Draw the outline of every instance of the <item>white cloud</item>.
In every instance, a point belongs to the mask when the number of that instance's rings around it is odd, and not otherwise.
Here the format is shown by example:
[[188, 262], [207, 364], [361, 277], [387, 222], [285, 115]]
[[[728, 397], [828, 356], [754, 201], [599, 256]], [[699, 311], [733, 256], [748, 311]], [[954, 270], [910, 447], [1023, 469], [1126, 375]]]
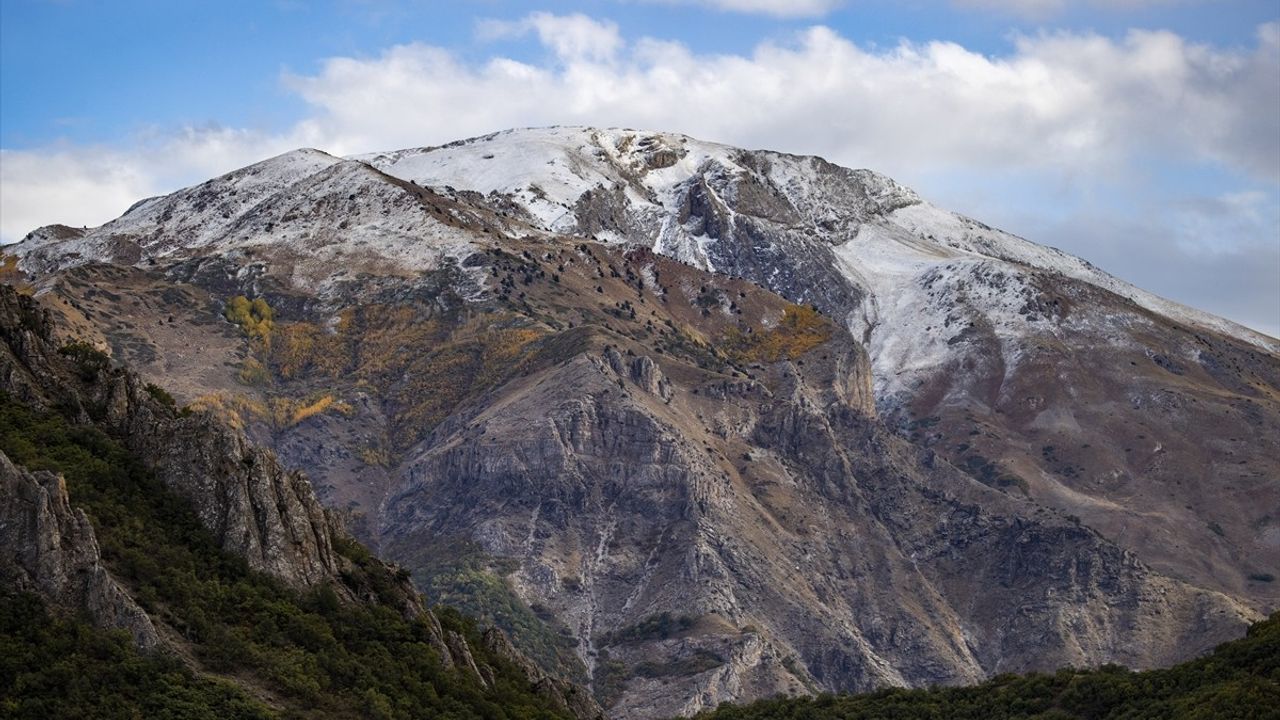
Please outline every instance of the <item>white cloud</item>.
[[837, 161], [911, 175], [917, 170], [973, 164], [1057, 168], [1065, 172], [1095, 172], [1123, 167], [1145, 153], [1219, 162], [1275, 181], [1280, 174], [1280, 25], [1264, 26], [1252, 51], [1228, 51], [1192, 44], [1172, 33], [1135, 31], [1118, 41], [1094, 35], [1048, 34], [1020, 38], [1008, 57], [988, 57], [952, 43], [904, 44], [881, 52], [865, 49], [820, 26], [801, 33], [792, 44], [764, 43], [748, 55], [700, 55], [679, 44], [650, 39], [624, 44], [616, 26], [580, 16], [556, 17], [538, 13], [523, 21], [481, 28], [490, 37], [535, 31], [555, 61], [536, 65], [499, 57], [472, 65], [437, 47], [400, 45], [373, 59], [330, 59], [317, 74], [288, 81], [315, 109], [307, 130], [342, 151], [434, 143], [504, 127], [549, 124], [627, 125], [672, 129], [727, 142], [824, 154]]
[[1008, 56], [991, 57], [949, 42], [906, 43], [887, 49], [864, 49], [825, 27], [810, 28], [786, 43], [765, 42], [747, 54], [700, 54], [679, 43], [650, 38], [627, 42], [616, 25], [580, 15], [556, 16], [538, 12], [520, 21], [483, 23], [477, 31], [494, 42], [520, 35], [534, 35], [549, 55], [536, 63], [503, 57], [498, 43], [485, 61], [470, 61], [443, 49], [416, 43], [393, 47], [372, 58], [330, 58], [312, 75], [288, 76], [284, 83], [309, 104], [308, 116], [284, 134], [266, 135], [230, 130], [188, 130], [173, 138], [146, 137], [132, 148], [7, 151], [0, 160], [0, 237], [9, 242], [44, 222], [101, 223], [143, 195], [169, 190], [295, 146], [314, 146], [339, 154], [436, 144], [510, 127], [556, 124], [614, 125], [672, 130], [731, 144], [819, 154], [841, 164], [879, 169], [941, 199], [955, 196], [957, 178], [1021, 175], [1037, 179], [1022, 196], [1031, 207], [1046, 211], [1072, 188], [1141, 186], [1156, 163], [1186, 168], [1202, 162], [1234, 178], [1237, 185], [1260, 184], [1272, 196], [1280, 180], [1280, 23], [1264, 25], [1251, 48], [1227, 50], [1195, 44], [1169, 32], [1134, 31], [1119, 40], [1088, 34], [1042, 34], [1018, 38]]
[[301, 145], [305, 135], [273, 136], [220, 128], [188, 128], [176, 134], [162, 134], [153, 130], [139, 135], [130, 149], [68, 146], [33, 150], [0, 150], [0, 242], [13, 242], [39, 226], [55, 223], [96, 226], [119, 215], [137, 201], [239, 167]]
[[0, 237], [5, 241], [17, 240], [29, 230], [55, 221], [72, 226], [96, 225], [120, 213], [138, 199], [154, 192], [154, 186], [148, 169], [127, 156], [107, 151], [85, 151], [81, 149], [70, 149], [63, 151], [39, 151], [33, 152], [0, 150]]
[[480, 38], [492, 40], [522, 36], [530, 32], [536, 33], [541, 43], [553, 51], [558, 58], [564, 61], [600, 61], [612, 58], [624, 44], [617, 26], [611, 22], [601, 22], [581, 14], [559, 16], [539, 11], [518, 21], [484, 20], [479, 23], [477, 30]]

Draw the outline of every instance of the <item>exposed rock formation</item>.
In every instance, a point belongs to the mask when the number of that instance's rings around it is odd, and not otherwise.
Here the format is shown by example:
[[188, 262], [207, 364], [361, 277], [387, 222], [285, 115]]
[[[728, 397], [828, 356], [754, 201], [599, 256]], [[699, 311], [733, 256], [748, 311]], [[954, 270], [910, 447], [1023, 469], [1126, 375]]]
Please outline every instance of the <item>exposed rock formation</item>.
[[57, 350], [48, 313], [30, 300], [7, 289], [0, 293], [0, 336], [6, 343], [0, 350], [0, 389], [36, 407], [76, 408], [82, 422], [94, 422], [118, 435], [172, 489], [190, 500], [204, 525], [212, 531], [224, 549], [244, 557], [252, 568], [270, 573], [299, 588], [336, 578], [339, 562], [331, 546], [334, 532], [342, 532], [326, 515], [305, 478], [295, 472], [286, 472], [271, 453], [251, 446], [242, 433], [228, 428], [207, 414], [181, 415], [156, 398], [135, 375], [105, 365], [92, 356], [71, 357]]
[[33, 592], [54, 606], [73, 613], [85, 612], [99, 626], [127, 630], [141, 648], [153, 648], [160, 642], [156, 630], [148, 616], [102, 565], [93, 528], [83, 511], [70, 507], [64, 479], [50, 472], [32, 473], [13, 465], [5, 454], [0, 451], [0, 586], [10, 590]]
[[[409, 463], [410, 482], [387, 503], [383, 547], [408, 562], [440, 537], [469, 536], [491, 555], [522, 561], [513, 581], [530, 600], [553, 609], [575, 630], [599, 692], [615, 663], [628, 681], [613, 709], [618, 717], [656, 717], [705, 709], [725, 700], [791, 691], [970, 682], [1007, 670], [1112, 662], [1144, 667], [1172, 662], [1193, 647], [1206, 649], [1238, 632], [1252, 614], [1226, 597], [1163, 578], [1085, 527], [985, 487], [931, 455], [922, 455], [830, 392], [807, 384], [795, 367], [774, 367], [757, 381], [727, 391], [723, 381], [679, 386], [670, 405], [637, 382], [620, 389], [606, 349], [597, 363], [587, 354], [505, 389], [499, 402], [458, 418]], [[624, 637], [628, 629], [661, 612], [691, 617], [691, 627], [680, 638]], [[821, 377], [819, 357], [806, 357], [806, 370]]]

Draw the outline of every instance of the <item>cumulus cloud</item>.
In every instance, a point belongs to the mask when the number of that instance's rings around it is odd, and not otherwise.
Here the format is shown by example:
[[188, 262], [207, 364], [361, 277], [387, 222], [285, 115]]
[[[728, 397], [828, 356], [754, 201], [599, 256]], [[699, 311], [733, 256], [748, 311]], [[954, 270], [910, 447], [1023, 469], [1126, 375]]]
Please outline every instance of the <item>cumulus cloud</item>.
[[[700, 54], [682, 44], [654, 38], [626, 41], [617, 25], [583, 16], [536, 13], [520, 20], [481, 23], [476, 32], [492, 43], [489, 58], [475, 62], [440, 47], [418, 44], [396, 45], [373, 57], [327, 59], [314, 74], [285, 76], [284, 84], [308, 103], [308, 116], [284, 133], [266, 134], [229, 130], [191, 130], [167, 139], [149, 138], [130, 149], [5, 152], [0, 170], [0, 237], [11, 242], [38, 224], [51, 222], [96, 223], [107, 220], [142, 195], [174, 188], [295, 146], [314, 146], [339, 154], [436, 144], [510, 127], [553, 124], [611, 125], [672, 130], [737, 145], [819, 154], [842, 164], [879, 169], [946, 201], [947, 185], [929, 183], [929, 178], [1025, 174], [1037, 177], [1040, 208], [1053, 202], [1060, 186], [1096, 185], [1149, 172], [1155, 158], [1184, 167], [1201, 164], [1274, 193], [1280, 178], [1280, 24], [1263, 25], [1250, 48], [1224, 49], [1196, 44], [1168, 31], [1133, 31], [1118, 40], [1091, 34], [1047, 33], [1017, 37], [1009, 54], [991, 57], [950, 42], [909, 43], [882, 49], [861, 47], [826, 27], [813, 27], [784, 42], [765, 42], [745, 54]], [[521, 61], [502, 55], [504, 38], [534, 36], [547, 53], [540, 61]]]
[[57, 222], [73, 226], [96, 226], [119, 215], [138, 200], [171, 190], [296, 147], [303, 135], [274, 136], [222, 128], [187, 128], [177, 133], [141, 132], [129, 148], [66, 146], [33, 150], [0, 150], [0, 242], [15, 242], [32, 229]]
[[487, 20], [480, 22], [477, 28], [477, 35], [482, 39], [494, 40], [522, 36], [534, 31], [542, 44], [552, 50], [556, 56], [565, 61], [601, 61], [613, 58], [623, 46], [623, 41], [617, 25], [611, 22], [601, 22], [581, 14], [559, 16], [544, 12], [536, 12], [519, 21]]
[[[949, 42], [905, 43], [882, 51], [863, 48], [824, 27], [813, 27], [786, 43], [767, 42], [744, 55], [699, 55], [683, 45], [651, 38], [625, 43], [617, 25], [585, 17], [537, 13], [518, 21], [482, 23], [479, 33], [492, 40], [533, 33], [550, 54], [544, 63], [519, 62], [496, 53], [482, 62], [469, 62], [442, 48], [419, 44], [399, 45], [371, 58], [330, 58], [315, 75], [287, 76], [283, 82], [311, 105], [310, 115], [286, 133], [270, 136], [231, 130], [189, 130], [164, 142], [143, 141], [121, 161], [130, 172], [104, 173], [91, 151], [83, 167], [111, 183], [137, 172], [161, 181], [181, 174], [173, 169], [223, 169], [266, 148], [310, 144], [341, 154], [438, 143], [507, 127], [552, 124], [620, 125], [669, 129], [730, 143], [821, 154], [845, 164], [875, 168], [908, 178], [955, 168], [1049, 169], [1080, 177], [1134, 168], [1146, 158], [1162, 156], [1215, 163], [1275, 183], [1280, 173], [1280, 23], [1261, 26], [1254, 48], [1224, 51], [1191, 43], [1170, 32], [1134, 31], [1118, 41], [1090, 34], [1042, 34], [1018, 38], [1010, 55], [992, 58]], [[18, 173], [19, 155], [6, 155], [5, 194], [68, 170], [66, 151], [55, 151], [45, 174]], [[4, 218], [4, 235], [11, 238], [17, 221]]]
[[119, 214], [137, 200], [153, 193], [156, 188], [148, 168], [129, 156], [104, 150], [69, 149], [61, 151], [22, 151], [0, 150], [0, 238], [7, 242], [16, 240], [29, 230], [55, 221], [73, 226], [101, 224], [105, 220]]
[[675, 129], [728, 142], [822, 153], [840, 161], [901, 173], [924, 167], [990, 164], [1094, 171], [1122, 165], [1143, 154], [1165, 154], [1223, 163], [1273, 181], [1280, 179], [1280, 32], [1278, 24], [1264, 25], [1252, 50], [1222, 50], [1190, 43], [1170, 32], [1134, 31], [1119, 41], [1088, 34], [1048, 34], [1020, 37], [1008, 57], [988, 57], [951, 42], [904, 43], [888, 50], [866, 50], [824, 27], [813, 27], [786, 44], [764, 43], [747, 55], [701, 55], [680, 44], [649, 38], [626, 44], [615, 25], [580, 16], [560, 17], [538, 14], [517, 22], [481, 27], [488, 37], [534, 32], [555, 60], [536, 65], [496, 56], [480, 64], [468, 64], [440, 48], [413, 44], [394, 47], [374, 59], [330, 59], [317, 74], [287, 81], [316, 109], [307, 128], [341, 150], [425, 144], [502, 127], [547, 124], [615, 124]]

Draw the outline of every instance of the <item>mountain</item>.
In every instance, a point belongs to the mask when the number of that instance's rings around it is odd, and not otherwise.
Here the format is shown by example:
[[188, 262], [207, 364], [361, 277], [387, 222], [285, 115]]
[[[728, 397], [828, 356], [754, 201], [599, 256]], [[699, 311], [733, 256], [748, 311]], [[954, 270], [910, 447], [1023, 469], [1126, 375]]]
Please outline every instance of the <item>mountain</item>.
[[9, 280], [26, 286], [65, 322], [64, 336], [107, 349], [193, 408], [211, 410], [313, 477], [321, 502], [347, 513], [357, 535], [410, 570], [427, 595], [497, 622], [545, 668], [585, 681], [615, 717], [662, 717], [775, 694], [975, 682], [999, 673], [1114, 662], [1141, 668], [1170, 664], [1211, 648], [1276, 606], [1280, 492], [1280, 348], [1275, 340], [1141, 292], [1069, 256], [932, 207], [890, 179], [811, 158], [729, 148], [671, 134], [558, 127], [502, 133], [443, 146], [341, 159], [301, 149], [134, 207], [118, 220], [88, 231], [51, 225], [10, 247]]

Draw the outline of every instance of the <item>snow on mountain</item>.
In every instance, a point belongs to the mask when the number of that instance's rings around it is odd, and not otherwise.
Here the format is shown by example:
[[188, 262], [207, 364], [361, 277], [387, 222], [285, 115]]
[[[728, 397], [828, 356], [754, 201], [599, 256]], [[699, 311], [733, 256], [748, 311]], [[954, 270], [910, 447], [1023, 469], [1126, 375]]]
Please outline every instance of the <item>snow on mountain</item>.
[[1080, 280], [1122, 296], [1150, 311], [1188, 325], [1207, 327], [1217, 332], [1240, 339], [1272, 352], [1280, 352], [1280, 342], [1226, 319], [1159, 297], [1112, 276], [1082, 259], [1052, 247], [1037, 244], [926, 203], [895, 210], [888, 218], [895, 224], [910, 231], [918, 237], [926, 237], [940, 244], [975, 255], [995, 258], [1012, 264], [1026, 266]]
[[84, 232], [58, 226], [39, 229], [5, 251], [17, 254], [28, 270], [46, 271], [96, 260], [136, 264], [220, 254], [269, 255], [273, 263], [290, 267], [293, 282], [315, 288], [357, 272], [404, 274], [437, 267], [442, 258], [469, 255], [476, 234], [460, 227], [453, 204], [421, 189], [406, 187], [362, 162], [341, 159], [313, 149], [300, 149], [269, 159], [171, 194], [141, 201], [116, 220]]
[[[549, 231], [570, 232], [578, 225], [573, 208], [585, 192], [600, 188], [623, 184], [629, 199], [639, 211], [663, 209], [663, 196], [656, 194], [692, 177], [712, 158], [727, 164], [734, 150], [726, 146], [693, 141], [680, 136], [650, 133], [636, 143], [636, 134], [618, 130], [597, 131], [572, 128], [549, 128], [504, 132], [442, 146], [355, 156], [387, 173], [422, 185], [464, 188], [486, 194], [496, 193], [512, 197]], [[672, 165], [656, 168], [639, 183], [632, 182], [641, 163], [658, 156]]]
[[442, 257], [464, 255], [477, 236], [414, 196], [426, 187], [451, 197], [462, 191], [478, 192], [495, 207], [511, 208], [528, 223], [508, 222], [507, 233], [551, 232], [590, 235], [602, 241], [637, 243], [701, 268], [749, 277], [802, 302], [815, 302], [846, 313], [850, 327], [871, 346], [877, 365], [891, 377], [945, 355], [947, 307], [928, 305], [927, 285], [981, 285], [992, 272], [1009, 279], [1002, 289], [966, 293], [966, 301], [998, 330], [1018, 336], [1028, 314], [1016, 312], [1028, 271], [1060, 275], [1115, 293], [1160, 316], [1234, 337], [1272, 353], [1280, 352], [1280, 342], [1228, 321], [1149, 294], [1059, 250], [1038, 245], [928, 204], [912, 191], [875, 172], [840, 168], [819, 158], [739, 149], [675, 134], [627, 130], [555, 127], [506, 131], [441, 146], [337, 158], [314, 149], [296, 150], [163, 197], [143, 200], [118, 219], [87, 232], [41, 229], [8, 251], [21, 255], [25, 267], [54, 267], [108, 257], [133, 262], [181, 256], [193, 251], [285, 250], [297, 263], [296, 280], [313, 285], [347, 269], [410, 272], [435, 266]]
[[[872, 308], [850, 314], [854, 329], [870, 330], [860, 315], [878, 315], [876, 322], [909, 326], [914, 335], [920, 281], [933, 275], [985, 271], [999, 264], [1015, 276], [1030, 268], [1083, 281], [1121, 296], [1150, 311], [1188, 325], [1205, 327], [1273, 352], [1280, 352], [1280, 342], [1221, 318], [1163, 299], [1130, 285], [1069, 254], [1024, 240], [924, 202], [914, 192], [873, 171], [840, 169], [817, 158], [738, 149], [669, 133], [561, 127], [507, 131], [446, 145], [357, 157], [389, 174], [424, 185], [447, 186], [511, 198], [550, 232], [583, 231], [583, 197], [603, 191], [620, 192], [625, 201], [630, 233], [608, 228], [592, 233], [602, 240], [644, 242], [660, 252], [708, 269], [716, 269], [711, 246], [722, 240], [687, 226], [686, 200], [692, 186], [702, 182], [710, 191], [708, 197], [730, 216], [743, 211], [803, 230], [812, 240], [838, 248], [839, 266], [847, 280], [870, 296]], [[719, 190], [732, 194], [744, 186], [726, 182], [736, 176], [755, 176], [761, 186], [790, 207], [763, 207], [774, 198], [716, 195]]]

